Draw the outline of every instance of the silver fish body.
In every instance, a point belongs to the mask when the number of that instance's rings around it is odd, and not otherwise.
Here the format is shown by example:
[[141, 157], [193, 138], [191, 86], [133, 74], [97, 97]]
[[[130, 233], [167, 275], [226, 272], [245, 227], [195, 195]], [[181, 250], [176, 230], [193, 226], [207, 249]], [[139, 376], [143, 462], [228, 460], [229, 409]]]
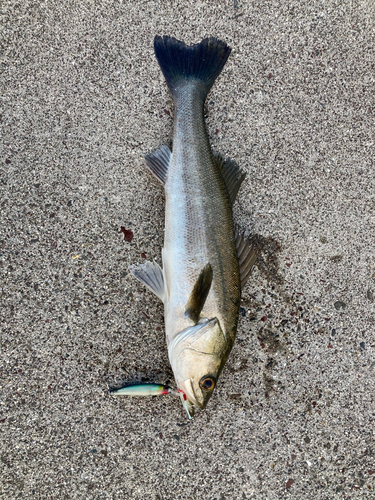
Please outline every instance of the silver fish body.
[[224, 65], [231, 51], [225, 43], [212, 38], [190, 47], [169, 37], [155, 37], [155, 52], [173, 96], [175, 105], [173, 144], [172, 154], [165, 146], [153, 154], [145, 157], [148, 165], [165, 187], [166, 202], [164, 247], [162, 252], [163, 270], [151, 263], [130, 267], [133, 274], [151, 289], [163, 300], [165, 309], [165, 325], [169, 356], [178, 389], [183, 393], [192, 413], [193, 407], [204, 408], [213, 392], [218, 378], [233, 345], [237, 328], [242, 283], [238, 247], [242, 248], [242, 258], [248, 275], [256, 258], [256, 251], [247, 246], [235, 232], [233, 223], [232, 204], [244, 176], [231, 162], [228, 166], [219, 158], [214, 157], [210, 146], [204, 118], [204, 101], [211, 86]]
[[163, 266], [165, 271], [168, 299], [165, 304], [166, 332], [168, 342], [186, 328], [192, 326], [191, 321], [184, 313], [189, 297], [201, 271], [207, 263], [211, 264], [213, 271], [211, 288], [201, 313], [204, 318], [217, 318], [229, 343], [233, 342], [238, 319], [240, 295], [240, 282], [238, 260], [234, 237], [232, 207], [222, 175], [215, 163], [209, 142], [204, 120], [203, 99], [199, 87], [193, 82], [185, 85], [178, 93], [175, 108], [173, 147], [165, 188], [166, 204], [165, 236], [163, 255]]
[[[165, 186], [166, 202], [166, 217], [163, 262], [168, 293], [168, 299], [165, 303], [165, 324], [168, 344], [185, 329], [192, 326], [192, 320], [184, 314], [193, 287], [207, 262], [212, 265], [213, 277], [210, 290], [201, 313], [202, 320], [217, 318], [221, 328], [224, 341], [216, 359], [214, 369], [205, 366], [207, 360], [203, 361], [203, 372], [209, 372], [217, 378], [233, 345], [238, 320], [240, 297], [240, 284], [239, 269], [234, 237], [232, 207], [222, 175], [214, 161], [204, 121], [203, 99], [199, 87], [193, 82], [187, 84], [178, 91], [175, 107], [173, 150]], [[175, 350], [169, 349], [170, 360], [174, 369], [177, 385], [188, 393], [192, 391], [184, 382], [192, 377], [183, 370], [177, 368], [182, 356]], [[207, 393], [205, 398], [199, 398], [193, 382], [193, 391], [196, 405], [203, 407], [211, 394]], [[196, 364], [202, 362], [194, 350], [191, 357], [196, 359]], [[190, 358], [189, 369], [192, 363]]]

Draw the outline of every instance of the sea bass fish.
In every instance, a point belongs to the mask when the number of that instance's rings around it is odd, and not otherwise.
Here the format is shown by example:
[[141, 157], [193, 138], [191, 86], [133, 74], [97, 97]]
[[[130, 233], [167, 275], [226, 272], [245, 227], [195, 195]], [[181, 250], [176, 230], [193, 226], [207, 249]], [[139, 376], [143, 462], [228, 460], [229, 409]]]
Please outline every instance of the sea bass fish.
[[258, 248], [248, 243], [233, 223], [232, 207], [241, 184], [245, 176], [234, 162], [212, 155], [204, 118], [204, 102], [211, 87], [223, 68], [231, 51], [226, 43], [215, 38], [208, 38], [197, 44], [191, 46], [168, 36], [156, 36], [154, 43], [155, 54], [173, 97], [175, 109], [174, 117], [173, 152], [166, 145], [144, 158], [148, 166], [164, 187], [166, 203], [165, 214], [165, 238], [162, 253], [163, 269], [156, 263], [147, 262], [129, 267], [131, 273], [164, 302], [166, 336], [169, 357], [178, 391], [190, 417], [196, 408], [205, 408], [213, 392], [234, 342], [238, 323], [241, 291], [249, 276], [258, 254]]

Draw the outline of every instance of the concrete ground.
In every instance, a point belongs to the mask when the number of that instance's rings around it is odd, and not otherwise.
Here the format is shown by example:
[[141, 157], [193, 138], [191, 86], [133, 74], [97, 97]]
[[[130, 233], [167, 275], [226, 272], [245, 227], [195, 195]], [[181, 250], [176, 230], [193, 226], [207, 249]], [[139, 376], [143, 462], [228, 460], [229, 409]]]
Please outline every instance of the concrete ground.
[[[375, 255], [374, 107], [375, 13], [373, 1], [130, 1], [4, 1], [2, 5], [2, 105], [3, 149], [0, 168], [1, 378], [0, 427], [0, 499], [263, 500], [375, 499], [374, 384], [375, 368]], [[119, 387], [130, 380], [174, 383], [164, 340], [162, 304], [129, 274], [127, 265], [147, 259], [160, 261], [164, 222], [164, 190], [146, 169], [141, 155], [171, 141], [173, 108], [171, 97], [153, 53], [153, 37], [168, 34], [191, 43], [211, 35], [226, 40], [233, 49], [229, 61], [207, 100], [207, 122], [213, 149], [236, 160], [248, 174], [235, 205], [235, 220], [260, 240], [264, 249], [243, 295], [237, 342], [207, 409], [189, 421], [178, 399], [171, 396], [150, 399], [112, 399], [106, 387]]]

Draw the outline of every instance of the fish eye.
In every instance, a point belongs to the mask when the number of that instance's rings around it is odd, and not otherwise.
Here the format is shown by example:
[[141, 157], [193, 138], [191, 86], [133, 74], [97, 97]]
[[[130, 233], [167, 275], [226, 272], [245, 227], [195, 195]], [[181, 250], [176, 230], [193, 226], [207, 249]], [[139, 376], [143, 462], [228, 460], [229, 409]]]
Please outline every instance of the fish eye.
[[213, 377], [209, 376], [204, 376], [200, 381], [200, 386], [202, 390], [207, 391], [211, 391], [214, 389], [215, 385], [215, 380]]

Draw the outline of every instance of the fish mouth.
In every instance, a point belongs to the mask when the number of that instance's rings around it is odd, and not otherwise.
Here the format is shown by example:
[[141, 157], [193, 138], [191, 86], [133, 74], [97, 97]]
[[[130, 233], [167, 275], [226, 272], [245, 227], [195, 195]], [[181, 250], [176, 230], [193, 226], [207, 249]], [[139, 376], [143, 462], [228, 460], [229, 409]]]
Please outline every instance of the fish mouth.
[[178, 388], [180, 395], [181, 400], [185, 409], [188, 414], [189, 418], [194, 414], [194, 408], [202, 408], [202, 405], [198, 403], [198, 401], [196, 397], [191, 379], [188, 379], [178, 384]]
[[180, 398], [184, 408], [185, 408], [186, 411], [189, 418], [190, 420], [194, 414], [194, 405], [190, 403], [190, 402], [186, 397], [185, 392], [184, 394], [181, 390], [180, 394]]

